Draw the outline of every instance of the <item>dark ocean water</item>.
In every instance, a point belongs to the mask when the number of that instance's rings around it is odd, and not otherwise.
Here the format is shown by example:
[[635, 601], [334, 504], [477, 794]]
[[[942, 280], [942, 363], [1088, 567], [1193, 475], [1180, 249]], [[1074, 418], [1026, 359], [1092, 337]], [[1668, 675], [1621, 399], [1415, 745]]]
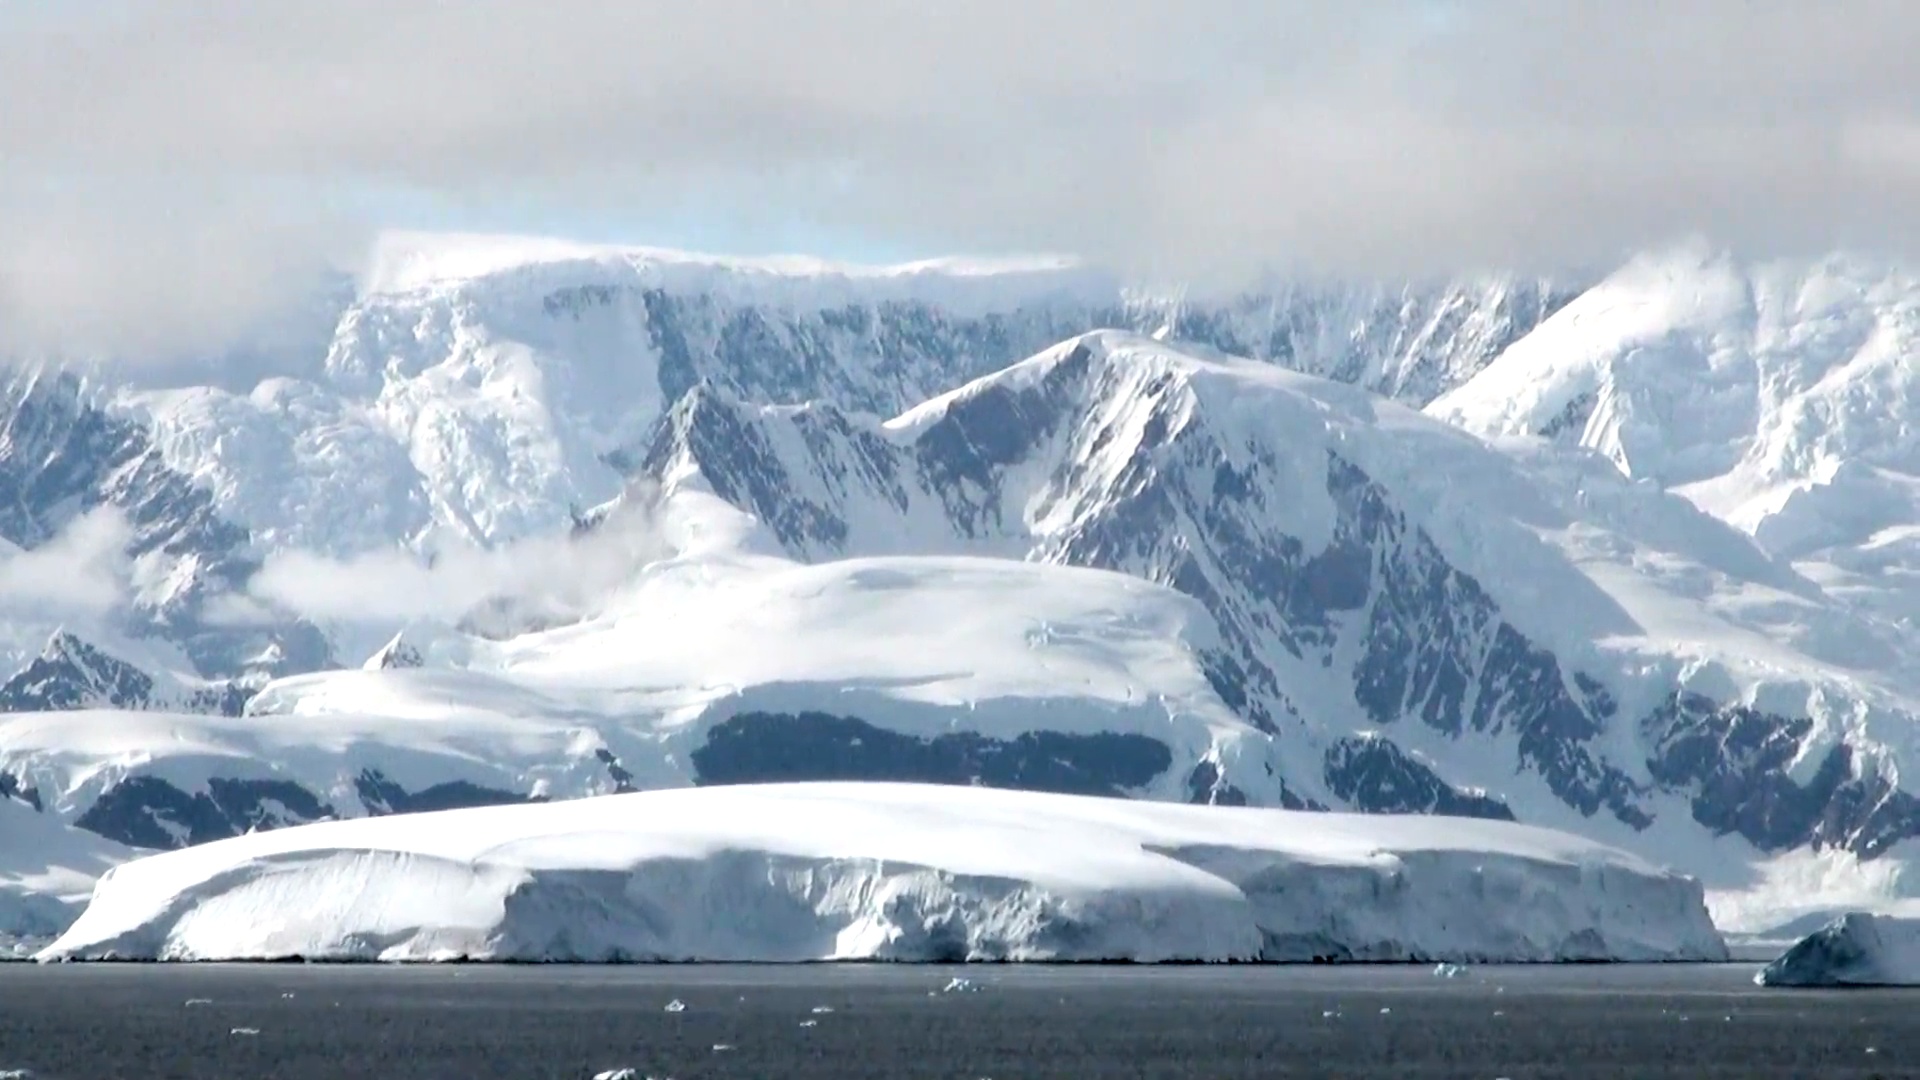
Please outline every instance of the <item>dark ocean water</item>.
[[[1479, 968], [1445, 979], [1424, 968], [1131, 968], [828, 966], [575, 967], [65, 966], [0, 965], [0, 1068], [47, 1080], [94, 1078], [585, 1078], [628, 1067], [636, 1078], [975, 1078], [1506, 1077], [1920, 1077], [1920, 991], [1766, 991], [1750, 984], [1754, 966]], [[972, 989], [946, 990], [952, 979], [971, 980]]]

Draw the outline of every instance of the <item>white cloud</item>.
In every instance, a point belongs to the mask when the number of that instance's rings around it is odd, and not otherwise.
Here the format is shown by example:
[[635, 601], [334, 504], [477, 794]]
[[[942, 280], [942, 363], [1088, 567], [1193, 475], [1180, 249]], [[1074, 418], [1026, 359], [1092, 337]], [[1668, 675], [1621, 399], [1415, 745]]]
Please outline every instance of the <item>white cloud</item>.
[[43, 321], [42, 335], [139, 342], [146, 333], [179, 342], [270, 309], [281, 283], [350, 230], [316, 202], [368, 186], [412, 190], [462, 206], [565, 205], [579, 220], [635, 221], [634, 207], [690, 207], [748, 222], [794, 219], [921, 249], [1065, 250], [1171, 276], [1233, 276], [1266, 266], [1386, 276], [1501, 266], [1546, 270], [1608, 262], [1629, 249], [1691, 233], [1763, 254], [1850, 245], [1920, 251], [1920, 182], [1911, 133], [1920, 122], [1920, 7], [1903, 1], [1562, 0], [1524, 10], [1497, 0], [1419, 0], [1355, 6], [1308, 0], [1203, 0], [1177, 5], [1078, 0], [984, 0], [933, 6], [878, 0], [639, 2], [516, 0], [396, 4], [373, 0], [157, 0], [142, 5], [98, 4], [0, 33], [0, 101], [0, 148], [12, 180], [0, 195], [0, 231], [58, 210], [41, 237], [0, 258], [0, 324]]
[[80, 358], [106, 357], [161, 362], [222, 352], [254, 342], [270, 342], [301, 322], [329, 277], [345, 278], [371, 235], [360, 223], [312, 203], [290, 205], [237, 182], [181, 186], [128, 178], [95, 184], [72, 179], [52, 190], [28, 190], [0, 175], [0, 352]]
[[453, 547], [429, 561], [401, 550], [337, 559], [298, 550], [274, 555], [249, 583], [249, 594], [257, 602], [310, 619], [380, 624], [402, 623], [416, 619], [461, 620], [488, 606], [504, 617], [519, 613], [541, 619], [576, 619], [589, 613], [647, 563], [672, 551], [656, 520], [649, 490], [636, 485], [619, 511], [585, 535], [538, 537], [493, 549]]
[[0, 604], [33, 615], [55, 620], [75, 615], [106, 613], [123, 604], [130, 595], [130, 564], [124, 551], [133, 533], [123, 515], [113, 508], [106, 506], [75, 518], [60, 534], [33, 549], [23, 550], [8, 544], [0, 556]]

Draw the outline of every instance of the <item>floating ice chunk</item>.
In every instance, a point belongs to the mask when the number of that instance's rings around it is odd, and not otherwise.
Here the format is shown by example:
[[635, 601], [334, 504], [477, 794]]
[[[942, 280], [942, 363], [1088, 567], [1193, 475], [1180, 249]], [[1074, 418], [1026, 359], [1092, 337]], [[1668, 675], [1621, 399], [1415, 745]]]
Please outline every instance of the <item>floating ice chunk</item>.
[[208, 998], [189, 998], [184, 1003], [184, 1007], [194, 1007], [198, 1006], [209, 1005], [213, 1003], [212, 999]]
[[1920, 919], [1897, 918], [1856, 912], [1845, 914], [1801, 940], [1755, 975], [1755, 983], [1765, 986], [1804, 987], [1880, 985], [1920, 985]]
[[945, 993], [965, 993], [978, 992], [980, 987], [971, 980], [963, 977], [952, 977], [940, 992]]
[[596, 1074], [593, 1080], [641, 1080], [641, 1075], [638, 1070], [631, 1068], [620, 1068], [616, 1069], [605, 1070]]
[[813, 1007], [810, 1011], [815, 1014], [828, 1014], [835, 1011], [831, 1006], [822, 1005]]
[[248, 1037], [260, 1035], [260, 1029], [249, 1027], [235, 1027], [230, 1030], [230, 1036], [241, 1037]]
[[1436, 977], [1450, 979], [1464, 977], [1467, 973], [1467, 968], [1457, 964], [1442, 962], [1435, 966], [1432, 973]]
[[803, 1028], [811, 1028], [817, 1026], [818, 1022], [817, 1020], [808, 1019], [800, 1022], [799, 1026]]
[[679, 1013], [685, 1011], [686, 1007], [685, 1003], [676, 998], [667, 1003], [664, 1007], [664, 1011], [670, 1013]]

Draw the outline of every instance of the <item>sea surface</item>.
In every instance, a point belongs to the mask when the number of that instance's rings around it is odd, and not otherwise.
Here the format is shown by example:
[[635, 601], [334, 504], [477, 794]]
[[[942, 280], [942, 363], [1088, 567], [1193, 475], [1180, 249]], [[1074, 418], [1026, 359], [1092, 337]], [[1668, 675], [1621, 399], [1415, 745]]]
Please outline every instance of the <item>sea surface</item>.
[[451, 967], [62, 965], [0, 964], [0, 1075], [55, 1080], [107, 1078], [591, 1078], [599, 1075], [664, 1078], [1014, 1078], [1495, 1077], [1920, 1077], [1920, 991], [1787, 991], [1752, 986], [1753, 965], [1488, 967], [1439, 974], [1430, 967], [1250, 968], [815, 966]]

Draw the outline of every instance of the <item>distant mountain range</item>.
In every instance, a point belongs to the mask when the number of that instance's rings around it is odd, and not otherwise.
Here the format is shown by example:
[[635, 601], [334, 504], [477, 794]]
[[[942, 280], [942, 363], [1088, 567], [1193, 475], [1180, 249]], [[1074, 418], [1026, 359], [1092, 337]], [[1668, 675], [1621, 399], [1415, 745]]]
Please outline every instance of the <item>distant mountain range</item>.
[[1597, 284], [1490, 278], [1410, 287], [1291, 285], [1206, 302], [1141, 290], [1072, 264], [944, 264], [866, 269], [472, 238], [395, 238], [360, 291], [342, 294], [331, 336], [256, 362], [277, 375], [249, 385], [232, 370], [17, 364], [0, 401], [0, 531], [18, 560], [50, 551], [93, 513], [122, 524], [102, 572], [116, 599], [64, 605], [0, 594], [0, 639], [14, 673], [0, 693], [0, 790], [126, 845], [171, 846], [319, 817], [747, 780], [883, 777], [1219, 803], [1516, 818], [1617, 842], [1707, 879], [1722, 923], [1755, 925], [1896, 887], [1920, 814], [1901, 764], [1917, 760], [1920, 407], [1920, 277], [1855, 258], [1758, 265], [1691, 248], [1645, 255]]

